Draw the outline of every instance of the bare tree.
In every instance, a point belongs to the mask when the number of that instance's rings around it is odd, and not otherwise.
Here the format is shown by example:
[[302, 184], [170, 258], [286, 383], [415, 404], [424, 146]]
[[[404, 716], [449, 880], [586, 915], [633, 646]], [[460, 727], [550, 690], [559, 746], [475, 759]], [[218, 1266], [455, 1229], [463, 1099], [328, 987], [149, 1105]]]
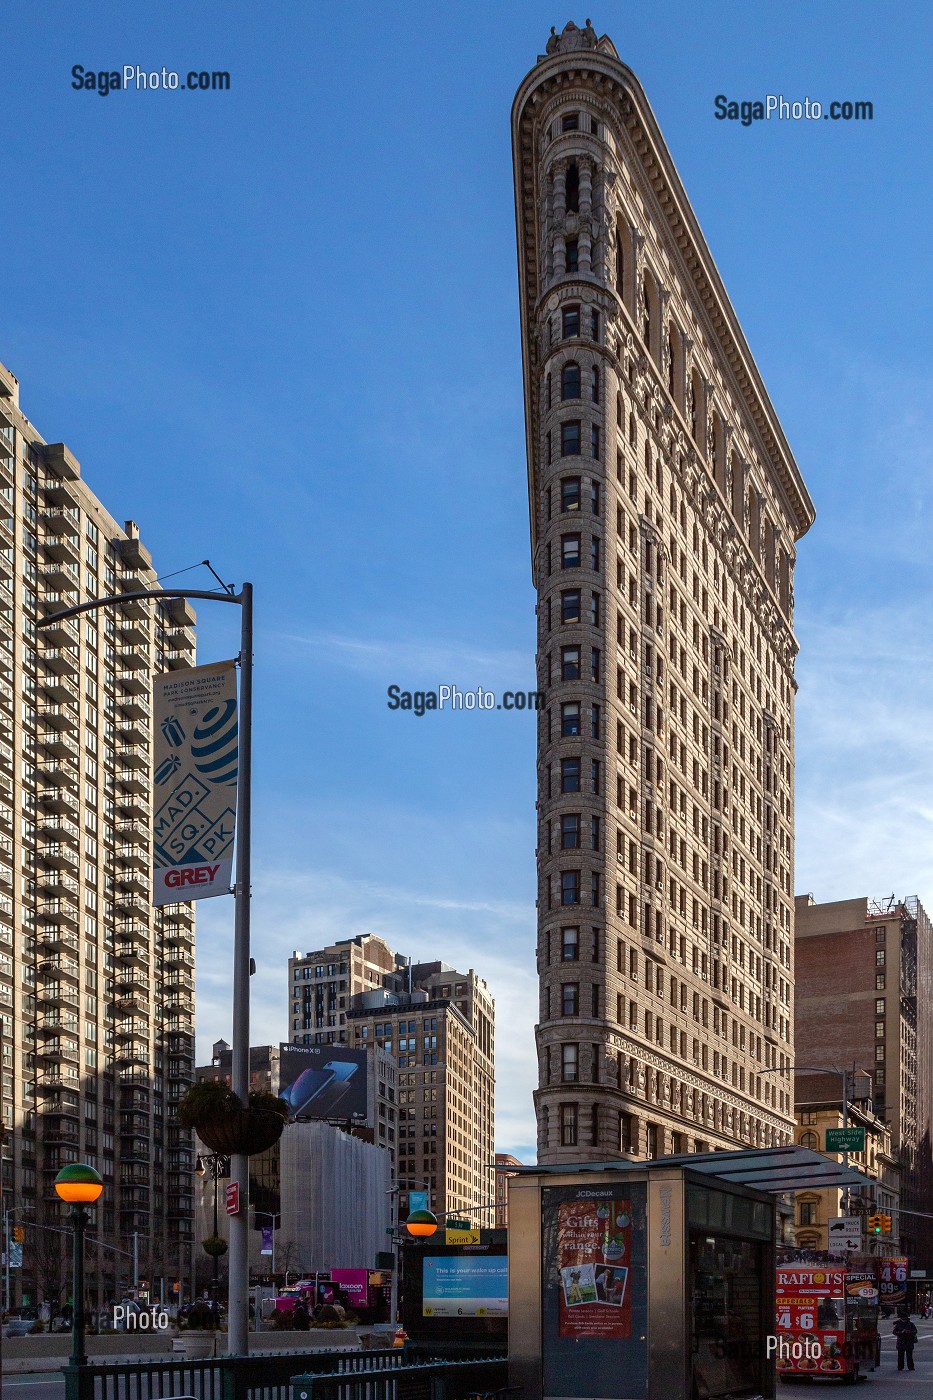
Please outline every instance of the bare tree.
[[51, 1231], [37, 1229], [30, 1231], [30, 1249], [33, 1259], [33, 1265], [43, 1300], [48, 1303], [53, 1312], [59, 1308], [68, 1276], [66, 1257], [65, 1237]]

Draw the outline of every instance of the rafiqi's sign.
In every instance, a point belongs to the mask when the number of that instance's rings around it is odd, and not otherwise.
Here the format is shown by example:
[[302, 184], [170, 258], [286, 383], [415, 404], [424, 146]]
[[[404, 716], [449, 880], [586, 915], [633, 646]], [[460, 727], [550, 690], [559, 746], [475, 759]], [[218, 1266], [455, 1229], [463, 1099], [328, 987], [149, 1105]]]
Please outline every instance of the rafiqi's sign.
[[238, 762], [238, 725], [235, 662], [229, 661], [155, 676], [153, 683], [154, 737], [153, 903], [157, 905], [227, 894], [231, 888]]

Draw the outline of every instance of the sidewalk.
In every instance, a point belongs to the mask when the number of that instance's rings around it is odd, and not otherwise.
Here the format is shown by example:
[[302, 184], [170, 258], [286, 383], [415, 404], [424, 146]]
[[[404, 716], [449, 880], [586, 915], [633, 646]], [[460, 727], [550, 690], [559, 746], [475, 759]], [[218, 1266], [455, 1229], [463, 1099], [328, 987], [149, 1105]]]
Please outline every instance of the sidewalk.
[[[2, 1375], [59, 1372], [72, 1352], [70, 1334], [43, 1334], [19, 1338], [2, 1338]], [[250, 1333], [250, 1351], [252, 1355], [266, 1354], [273, 1355], [281, 1351], [360, 1351], [361, 1336], [372, 1331], [372, 1327], [354, 1328], [344, 1330], [296, 1331], [266, 1331]], [[170, 1333], [161, 1335], [123, 1333], [87, 1337], [88, 1358], [93, 1363], [130, 1363], [151, 1361], [154, 1356], [172, 1356], [176, 1336]], [[223, 1355], [226, 1347], [226, 1333], [217, 1333], [217, 1355]]]

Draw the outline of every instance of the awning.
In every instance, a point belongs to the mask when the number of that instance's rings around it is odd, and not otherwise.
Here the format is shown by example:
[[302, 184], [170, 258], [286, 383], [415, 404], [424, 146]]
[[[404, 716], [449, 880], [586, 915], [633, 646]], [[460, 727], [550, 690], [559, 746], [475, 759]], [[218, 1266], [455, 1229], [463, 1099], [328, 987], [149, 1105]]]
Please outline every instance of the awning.
[[739, 1150], [660, 1157], [646, 1162], [622, 1160], [541, 1166], [509, 1166], [506, 1171], [519, 1175], [552, 1175], [581, 1173], [655, 1170], [672, 1167], [681, 1167], [692, 1172], [766, 1192], [778, 1193], [863, 1184], [869, 1179], [863, 1173], [808, 1148], [789, 1144], [772, 1148]]

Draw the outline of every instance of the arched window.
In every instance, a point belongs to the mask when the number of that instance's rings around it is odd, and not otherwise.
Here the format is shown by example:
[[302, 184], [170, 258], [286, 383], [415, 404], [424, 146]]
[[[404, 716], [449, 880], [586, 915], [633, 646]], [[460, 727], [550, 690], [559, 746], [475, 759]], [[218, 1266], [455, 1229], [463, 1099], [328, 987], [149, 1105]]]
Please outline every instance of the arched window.
[[691, 433], [695, 443], [702, 447], [703, 427], [703, 395], [702, 386], [698, 372], [694, 369], [691, 375], [689, 408]]
[[756, 559], [760, 559], [760, 512], [758, 496], [752, 485], [749, 485], [746, 499], [749, 543]]
[[651, 279], [646, 271], [644, 279], [644, 285], [642, 334], [645, 345], [650, 351], [652, 339], [651, 331], [652, 313], [653, 309], [652, 300], [652, 290]]
[[581, 398], [581, 373], [579, 364], [571, 361], [564, 364], [561, 371], [561, 396], [562, 400]]
[[624, 274], [625, 268], [623, 238], [623, 234], [621, 222], [617, 220], [615, 236], [615, 284], [617, 293], [624, 301]]
[[600, 374], [598, 366], [594, 366], [591, 372], [591, 396], [592, 402], [598, 404], [600, 399]]
[[669, 330], [668, 341], [668, 387], [671, 397], [675, 398], [675, 372], [677, 348], [675, 334], [672, 326]]
[[579, 210], [579, 172], [576, 162], [571, 162], [567, 169], [566, 184], [566, 212], [576, 214]]
[[819, 1138], [818, 1134], [812, 1131], [802, 1133], [799, 1145], [812, 1150], [819, 1150]]

